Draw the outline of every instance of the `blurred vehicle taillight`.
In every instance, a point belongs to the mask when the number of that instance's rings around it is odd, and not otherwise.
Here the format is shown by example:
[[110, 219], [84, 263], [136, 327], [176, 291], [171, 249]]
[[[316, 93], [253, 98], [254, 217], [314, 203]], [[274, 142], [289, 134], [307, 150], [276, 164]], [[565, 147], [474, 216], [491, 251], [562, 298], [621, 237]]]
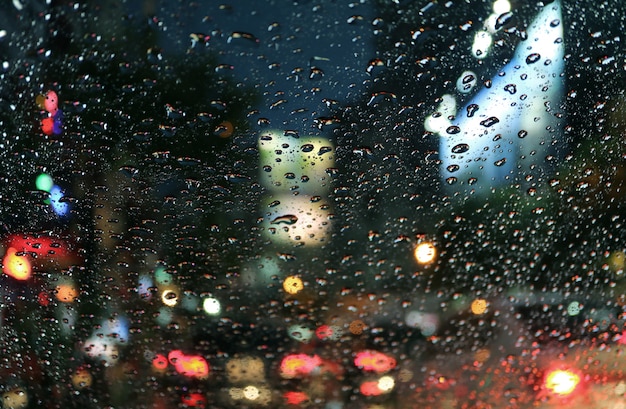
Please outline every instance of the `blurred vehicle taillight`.
[[548, 372], [545, 378], [544, 384], [547, 390], [552, 393], [563, 397], [571, 395], [577, 388], [581, 380], [580, 376], [575, 371], [559, 369]]

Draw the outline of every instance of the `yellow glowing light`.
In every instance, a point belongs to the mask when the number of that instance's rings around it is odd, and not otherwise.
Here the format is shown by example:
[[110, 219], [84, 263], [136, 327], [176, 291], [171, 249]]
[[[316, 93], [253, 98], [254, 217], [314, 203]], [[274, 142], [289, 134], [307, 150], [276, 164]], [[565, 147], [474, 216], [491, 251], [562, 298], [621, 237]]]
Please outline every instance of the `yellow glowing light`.
[[301, 291], [304, 287], [302, 280], [299, 277], [295, 276], [289, 276], [284, 280], [283, 285], [283, 287], [286, 292], [290, 294], [296, 294]]
[[28, 404], [29, 399], [28, 395], [24, 389], [20, 388], [16, 388], [6, 392], [2, 396], [2, 407], [6, 409], [20, 409], [25, 408]]
[[259, 396], [260, 393], [257, 387], [250, 385], [246, 386], [243, 390], [243, 395], [246, 399], [251, 400], [256, 400]]
[[415, 249], [414, 254], [416, 259], [418, 263], [423, 264], [428, 264], [434, 261], [437, 252], [435, 246], [431, 243], [427, 242], [423, 242], [418, 245]]
[[93, 378], [89, 371], [85, 369], [79, 369], [73, 374], [72, 379], [72, 383], [76, 389], [81, 389], [86, 388], [91, 386]]
[[3, 272], [8, 275], [18, 280], [26, 280], [30, 278], [32, 270], [31, 264], [28, 258], [17, 254], [17, 250], [12, 247], [8, 247], [7, 251], [3, 260]]
[[580, 381], [580, 377], [576, 373], [566, 370], [556, 370], [551, 372], [550, 372], [546, 378], [545, 384], [548, 389], [554, 393], [560, 395], [567, 395], [573, 392]]
[[384, 392], [388, 392], [392, 390], [394, 388], [395, 384], [395, 380], [390, 376], [383, 376], [378, 380], [378, 384], [377, 385], [380, 390]]
[[162, 302], [167, 306], [172, 307], [176, 306], [178, 302], [178, 296], [176, 292], [170, 289], [167, 289], [162, 292], [161, 297]]
[[487, 307], [487, 303], [486, 300], [482, 299], [475, 299], [471, 304], [471, 312], [476, 315], [478, 315], [482, 314], [486, 311]]
[[619, 274], [623, 274], [624, 269], [626, 264], [626, 253], [619, 251], [614, 251], [610, 256], [608, 262], [609, 268], [613, 271]]
[[62, 284], [58, 285], [55, 289], [55, 296], [58, 301], [66, 303], [71, 303], [75, 301], [79, 294], [78, 290], [76, 289], [74, 285], [70, 283], [65, 283], [67, 284]]

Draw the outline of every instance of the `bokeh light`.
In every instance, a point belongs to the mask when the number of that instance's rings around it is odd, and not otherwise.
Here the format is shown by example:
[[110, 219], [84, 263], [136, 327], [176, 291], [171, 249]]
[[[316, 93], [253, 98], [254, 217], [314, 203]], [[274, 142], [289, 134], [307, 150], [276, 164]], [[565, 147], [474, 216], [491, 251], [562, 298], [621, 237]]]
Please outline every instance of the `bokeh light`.
[[186, 406], [189, 407], [201, 407], [201, 408], [205, 407], [206, 403], [206, 398], [200, 393], [192, 393], [184, 395], [181, 399], [181, 403]]
[[72, 376], [72, 382], [73, 386], [77, 389], [81, 389], [90, 387], [92, 383], [93, 379], [92, 375], [88, 370], [83, 368], [79, 368]]
[[418, 263], [423, 264], [427, 264], [431, 263], [435, 260], [437, 252], [435, 247], [432, 243], [428, 242], [423, 242], [418, 244], [414, 251], [414, 256]]
[[71, 303], [75, 301], [79, 295], [79, 292], [74, 283], [69, 282], [67, 283], [60, 284], [56, 286], [54, 293], [57, 300], [64, 303]]
[[580, 376], [572, 371], [568, 370], [553, 370], [546, 376], [545, 383], [546, 388], [555, 394], [563, 396], [571, 394], [577, 387], [580, 381]]
[[299, 342], [308, 343], [312, 338], [314, 332], [309, 328], [305, 326], [301, 325], [293, 325], [288, 328], [288, 333], [291, 338]]
[[365, 350], [357, 353], [354, 361], [354, 365], [365, 371], [373, 371], [379, 373], [384, 373], [396, 367], [396, 359], [377, 351]]
[[320, 357], [316, 355], [311, 356], [304, 354], [292, 354], [287, 356], [281, 361], [280, 368], [280, 373], [283, 378], [289, 379], [309, 374], [323, 363]]
[[22, 409], [28, 406], [29, 401], [29, 397], [27, 391], [23, 388], [16, 388], [10, 390], [3, 393], [2, 398], [2, 407], [5, 409]]
[[168, 365], [168, 361], [166, 357], [162, 354], [157, 354], [152, 360], [152, 365], [154, 369], [161, 372], [166, 370]]
[[178, 295], [176, 291], [172, 289], [168, 288], [168, 289], [163, 290], [161, 294], [161, 299], [163, 303], [164, 304], [169, 307], [173, 307], [177, 305], [178, 303]]
[[206, 379], [209, 374], [209, 364], [201, 355], [186, 355], [180, 350], [173, 350], [168, 355], [168, 361], [175, 367], [176, 371], [182, 375], [193, 378], [202, 379]]
[[472, 301], [470, 308], [472, 313], [476, 315], [480, 315], [484, 313], [487, 309], [487, 301], [484, 299], [476, 299]]
[[299, 405], [309, 400], [309, 399], [308, 395], [304, 392], [293, 391], [289, 391], [284, 393], [283, 396], [287, 404], [292, 405]]
[[19, 254], [15, 248], [9, 247], [6, 252], [3, 262], [3, 272], [8, 275], [18, 280], [28, 280], [31, 276], [32, 272], [32, 268], [30, 260], [26, 256]]
[[204, 299], [203, 304], [203, 310], [209, 315], [217, 315], [221, 312], [221, 307], [220, 303], [218, 299], [211, 297], [209, 297]]
[[383, 376], [378, 380], [378, 384], [377, 385], [380, 390], [384, 392], [388, 392], [392, 390], [394, 388], [395, 384], [395, 380], [390, 376]]
[[286, 277], [283, 283], [283, 287], [286, 292], [290, 294], [296, 294], [300, 292], [304, 287], [302, 280], [299, 277], [295, 276], [290, 276]]
[[52, 177], [48, 174], [42, 173], [37, 176], [35, 183], [37, 189], [40, 190], [44, 191], [49, 192], [53, 186], [54, 185]]

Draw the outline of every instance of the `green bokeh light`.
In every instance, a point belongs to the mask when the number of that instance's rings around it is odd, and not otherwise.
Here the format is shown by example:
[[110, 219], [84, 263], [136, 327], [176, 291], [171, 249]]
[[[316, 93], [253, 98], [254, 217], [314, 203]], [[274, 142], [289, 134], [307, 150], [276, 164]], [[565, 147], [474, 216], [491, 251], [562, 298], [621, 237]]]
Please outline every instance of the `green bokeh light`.
[[38, 175], [36, 179], [36, 188], [43, 191], [49, 192], [53, 186], [53, 179], [47, 174], [43, 173], [39, 175]]

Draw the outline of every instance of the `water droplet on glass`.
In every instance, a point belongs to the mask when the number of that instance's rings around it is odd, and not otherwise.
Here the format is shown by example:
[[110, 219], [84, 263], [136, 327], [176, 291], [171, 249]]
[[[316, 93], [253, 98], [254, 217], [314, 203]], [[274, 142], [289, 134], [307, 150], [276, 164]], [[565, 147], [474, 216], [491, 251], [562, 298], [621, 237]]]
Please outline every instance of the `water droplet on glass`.
[[309, 77], [309, 79], [313, 80], [317, 80], [321, 79], [324, 75], [324, 74], [323, 70], [317, 67], [311, 67]]
[[322, 146], [316, 155], [321, 156], [324, 154], [332, 151], [332, 147], [328, 146]]
[[518, 133], [518, 137], [521, 138], [525, 138], [528, 134], [528, 132], [524, 130], [520, 130]]
[[480, 126], [481, 125], [485, 127], [489, 127], [499, 122], [499, 119], [496, 117], [490, 117], [480, 122]]
[[460, 166], [456, 164], [452, 164], [446, 167], [447, 171], [451, 173], [458, 171], [460, 168]]
[[227, 43], [237, 43], [242, 42], [240, 43], [248, 42], [255, 45], [259, 43], [259, 39], [257, 38], [253, 35], [249, 33], [243, 32], [234, 32], [227, 38]]
[[539, 53], [533, 53], [529, 55], [528, 55], [526, 59], [526, 63], [528, 64], [532, 64], [537, 62], [541, 57]]
[[270, 124], [270, 120], [267, 118], [259, 118], [257, 121], [257, 125], [264, 128], [269, 126]]
[[450, 177], [446, 179], [446, 184], [447, 182], [450, 186], [451, 185], [457, 182], [458, 179], [455, 177]]
[[467, 144], [461, 143], [463, 144], [458, 144], [453, 147], [452, 150], [453, 153], [458, 154], [467, 152], [469, 149], [469, 145]]
[[314, 145], [312, 144], [304, 144], [303, 146], [302, 144], [301, 151], [304, 152], [310, 152], [314, 150]]
[[375, 71], [377, 72], [381, 70], [385, 67], [385, 64], [383, 60], [379, 59], [372, 59], [374, 60], [370, 60], [366, 69], [366, 72], [371, 75], [373, 75], [374, 70]]
[[269, 223], [273, 224], [284, 224], [291, 225], [297, 222], [298, 220], [297, 216], [289, 214], [287, 215], [278, 216]]
[[460, 127], [453, 125], [454, 126], [450, 126], [446, 129], [446, 133], [451, 134], [456, 134], [460, 133], [461, 130]]
[[473, 117], [474, 113], [479, 109], [479, 106], [476, 104], [469, 104], [467, 108], [467, 117]]
[[496, 20], [495, 25], [495, 29], [498, 30], [499, 29], [509, 22], [513, 14], [511, 11], [501, 14]]
[[501, 158], [503, 159], [500, 159], [494, 162], [494, 165], [500, 167], [498, 166], [503, 166], [506, 162], [506, 158]]
[[516, 93], [516, 85], [514, 84], [507, 84], [504, 88], [504, 90], [508, 92], [512, 95]]

